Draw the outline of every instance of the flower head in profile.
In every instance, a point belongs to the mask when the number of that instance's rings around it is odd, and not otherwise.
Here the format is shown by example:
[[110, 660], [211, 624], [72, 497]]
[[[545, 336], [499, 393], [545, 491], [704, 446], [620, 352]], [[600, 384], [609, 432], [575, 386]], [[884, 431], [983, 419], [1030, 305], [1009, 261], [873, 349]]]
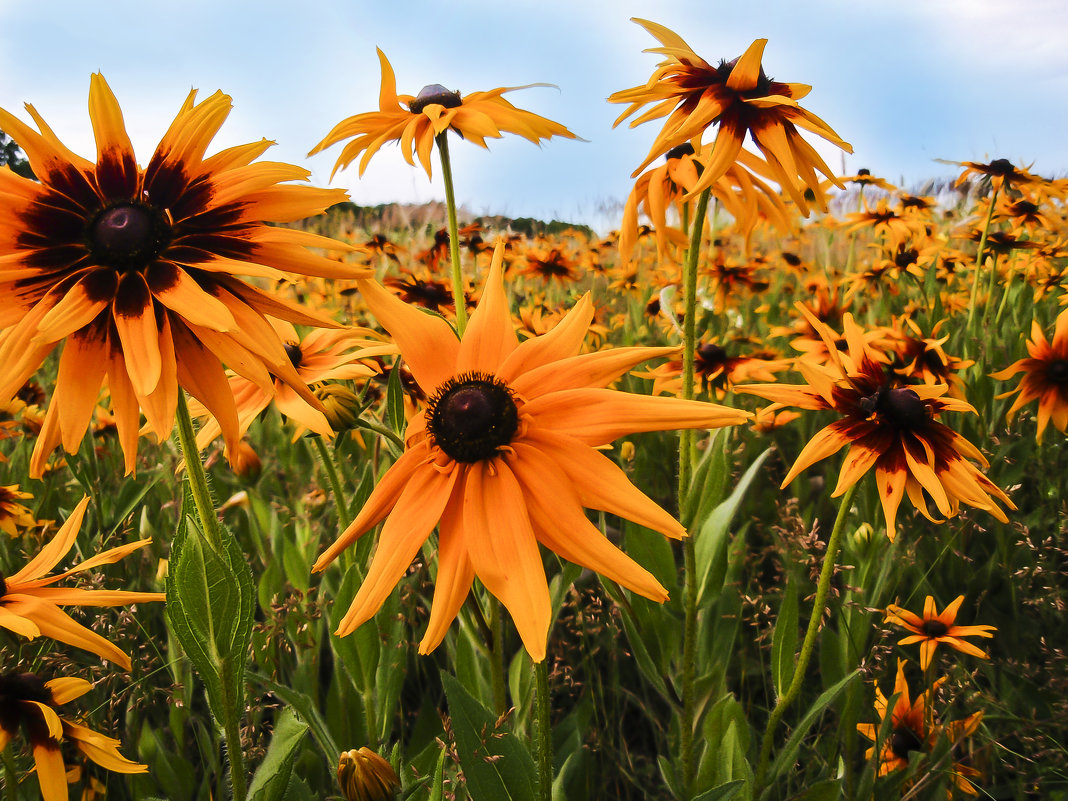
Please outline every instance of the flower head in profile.
[[41, 798], [45, 801], [68, 801], [67, 769], [63, 757], [63, 745], [70, 742], [85, 756], [107, 770], [126, 774], [147, 773], [147, 766], [127, 759], [118, 752], [120, 742], [62, 716], [57, 709], [82, 696], [92, 688], [91, 683], [83, 679], [67, 677], [45, 681], [33, 673], [9, 673], [0, 677], [0, 750], [5, 749], [21, 729], [32, 748]]
[[666, 56], [645, 84], [612, 94], [608, 102], [629, 104], [614, 124], [618, 124], [646, 106], [652, 106], [631, 121], [631, 127], [656, 119], [667, 118], [643, 163], [633, 172], [636, 176], [657, 157], [688, 141], [700, 150], [704, 131], [714, 125], [718, 126], [714, 146], [692, 195], [715, 183], [736, 160], [748, 133], [764, 156], [776, 180], [800, 208], [807, 209], [804, 187], [811, 189], [817, 199], [823, 196], [816, 169], [841, 186], [821, 157], [802, 136], [798, 128], [812, 132], [850, 153], [853, 148], [838, 137], [826, 122], [801, 107], [798, 101], [809, 93], [811, 86], [773, 81], [764, 73], [761, 62], [766, 39], [756, 39], [741, 57], [713, 66], [696, 54], [680, 36], [664, 26], [638, 18], [634, 19], [662, 44], [648, 51]]
[[[283, 342], [287, 356], [297, 374], [305, 384], [370, 377], [378, 371], [363, 360], [395, 351], [395, 346], [368, 338], [373, 332], [361, 328], [314, 329], [301, 338], [292, 324], [272, 319], [271, 324]], [[320, 403], [314, 406], [292, 387], [276, 378], [270, 391], [236, 373], [229, 373], [228, 382], [237, 407], [240, 433], [243, 437], [255, 419], [273, 401], [279, 412], [296, 424], [298, 437], [304, 429], [329, 438], [335, 433]], [[221, 427], [202, 404], [190, 403], [191, 416], [205, 418], [196, 436], [197, 447], [202, 450], [221, 433]]]
[[539, 543], [568, 560], [598, 572], [641, 595], [662, 602], [668, 595], [657, 579], [611, 543], [585, 516], [584, 508], [603, 510], [678, 539], [686, 533], [680, 523], [631, 484], [622, 471], [597, 449], [628, 433], [685, 428], [709, 428], [742, 423], [749, 414], [709, 403], [624, 393], [607, 387], [641, 361], [678, 352], [673, 348], [626, 348], [579, 354], [594, 313], [588, 293], [549, 333], [519, 343], [509, 312], [502, 275], [503, 247], [499, 244], [479, 303], [461, 340], [445, 320], [407, 305], [372, 281], [361, 281], [360, 291], [373, 315], [391, 333], [419, 385], [430, 397], [425, 409], [408, 419], [403, 455], [386, 472], [356, 518], [313, 565], [319, 572], [372, 527], [385, 520], [368, 574], [336, 632], [343, 636], [373, 616], [409, 567], [435, 526], [439, 526], [437, 569], [430, 619], [419, 650], [426, 654], [440, 643], [476, 578], [507, 607], [529, 654], [537, 661], [544, 659], [551, 616], [549, 593]]
[[899, 641], [899, 645], [921, 644], [920, 668], [926, 671], [939, 644], [944, 644], [966, 654], [985, 659], [989, 657], [985, 652], [960, 638], [976, 636], [991, 638], [996, 627], [988, 625], [961, 626], [956, 624], [957, 615], [965, 595], [960, 595], [939, 614], [933, 596], [926, 596], [922, 617], [894, 604], [886, 608], [886, 621], [902, 626], [913, 633]]
[[1006, 380], [1021, 372], [1025, 375], [1016, 388], [997, 397], [1002, 398], [1018, 394], [1007, 414], [1010, 419], [1024, 406], [1034, 400], [1038, 399], [1036, 440], [1040, 442], [1050, 421], [1063, 434], [1068, 426], [1068, 308], [1058, 314], [1052, 341], [1047, 339], [1040, 323], [1036, 320], [1032, 322], [1031, 339], [1027, 343], [1028, 357], [1017, 361], [1005, 369], [991, 374], [996, 380]]
[[238, 274], [278, 279], [290, 273], [324, 277], [353, 277], [367, 273], [314, 253], [307, 248], [346, 248], [333, 240], [304, 231], [266, 224], [298, 221], [346, 198], [343, 191], [318, 189], [288, 182], [307, 180], [307, 169], [276, 162], [254, 162], [272, 144], [266, 140], [228, 148], [205, 158], [206, 150], [230, 111], [231, 99], [219, 91], [199, 103], [191, 92], [145, 168], [138, 165], [117, 101], [101, 74], [92, 75], [88, 104], [98, 150], [95, 164], [67, 149], [31, 105], [26, 107], [38, 130], [0, 108], [0, 125], [25, 151], [38, 183], [0, 168], [0, 325], [1, 403], [13, 396], [62, 341], [55, 391], [32, 459], [31, 474], [38, 477], [56, 444], [75, 452], [90, 421], [102, 386], [106, 383], [128, 473], [134, 469], [141, 411], [156, 437], [170, 437], [180, 386], [210, 409], [232, 445], [237, 442], [237, 413], [224, 376], [223, 363], [268, 390], [275, 376], [314, 402], [264, 315], [308, 325], [333, 326], [333, 322], [238, 279]]
[[87, 497], [82, 499], [49, 543], [27, 564], [10, 576], [0, 575], [0, 626], [24, 637], [31, 638], [42, 636], [94, 653], [129, 671], [131, 664], [130, 657], [107, 639], [77, 622], [61, 610], [61, 606], [83, 606], [104, 607], [165, 600], [165, 593], [56, 587], [55, 584], [76, 574], [102, 565], [114, 563], [150, 543], [151, 539], [143, 539], [104, 551], [60, 573], [47, 575], [72, 548], [76, 540], [89, 501]]
[[439, 84], [427, 85], [416, 96], [397, 94], [395, 73], [384, 53], [378, 48], [382, 77], [378, 111], [366, 112], [341, 120], [308, 155], [313, 155], [345, 140], [350, 140], [344, 146], [333, 169], [333, 173], [348, 166], [360, 155], [359, 172], [362, 176], [373, 155], [387, 142], [399, 141], [404, 159], [414, 167], [416, 157], [431, 178], [431, 153], [436, 137], [449, 129], [467, 140], [487, 149], [486, 138], [502, 138], [502, 132], [515, 133], [536, 144], [555, 136], [573, 139], [579, 138], [560, 124], [515, 106], [502, 96], [509, 92], [542, 84], [501, 88], [462, 95]]
[[942, 517], [956, 516], [961, 502], [987, 511], [1004, 523], [1008, 519], [998, 503], [1016, 509], [1007, 495], [975, 466], [989, 464], [978, 448], [938, 419], [945, 411], [976, 412], [969, 403], [949, 396], [946, 384], [906, 384], [887, 364], [876, 360], [862, 330], [848, 313], [845, 317], [844, 352], [839, 352], [836, 333], [800, 304], [796, 305], [823, 340], [829, 360], [824, 366], [800, 358], [798, 368], [808, 383], [802, 385], [760, 384], [737, 386], [734, 391], [753, 394], [777, 403], [812, 410], [834, 410], [840, 417], [816, 433], [805, 446], [781, 485], [785, 488], [801, 471], [849, 446], [832, 498], [841, 495], [870, 471], [874, 471], [889, 537], [894, 538], [899, 505], [906, 495], [923, 515], [935, 522], [941, 522], [929, 508], [932, 503]]

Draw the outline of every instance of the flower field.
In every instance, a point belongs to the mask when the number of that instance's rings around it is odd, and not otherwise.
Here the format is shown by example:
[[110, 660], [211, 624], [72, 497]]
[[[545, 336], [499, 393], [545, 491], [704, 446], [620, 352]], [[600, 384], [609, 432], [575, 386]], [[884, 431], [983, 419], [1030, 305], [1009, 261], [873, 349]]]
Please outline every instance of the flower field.
[[187, 96], [154, 154], [136, 154], [105, 76], [92, 75], [88, 100], [97, 154], [72, 153], [30, 105], [31, 121], [0, 108], [8, 165], [0, 168], [0, 737], [4, 799], [222, 799], [811, 801], [842, 799], [1068, 799], [1068, 457], [1063, 446], [1068, 422], [1068, 182], [1003, 158], [949, 163], [957, 177], [906, 189], [873, 174], [836, 175], [813, 145], [851, 151], [847, 135], [802, 105], [811, 87], [769, 79], [762, 68], [763, 38], [734, 60], [705, 61], [675, 31], [641, 19], [658, 61], [648, 81], [607, 98], [620, 107], [616, 134], [652, 141], [621, 213], [617, 230], [474, 217], [456, 206], [449, 149], [520, 135], [552, 157], [553, 140], [578, 138], [565, 125], [515, 105], [524, 86], [463, 93], [435, 84], [405, 95], [382, 50], [380, 107], [344, 119], [312, 149], [361, 174], [371, 159], [399, 158], [446, 181], [446, 213], [425, 225], [385, 225], [337, 189], [310, 187], [304, 167], [264, 160], [270, 141], [212, 149], [232, 105], [228, 95]]

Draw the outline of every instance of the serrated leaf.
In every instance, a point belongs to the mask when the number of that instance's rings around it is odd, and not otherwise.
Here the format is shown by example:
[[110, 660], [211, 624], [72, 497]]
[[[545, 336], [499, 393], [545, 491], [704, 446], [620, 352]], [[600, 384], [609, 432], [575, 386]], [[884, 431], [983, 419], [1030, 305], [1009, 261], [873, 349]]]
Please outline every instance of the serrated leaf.
[[700, 527], [695, 544], [695, 552], [698, 575], [698, 605], [706, 597], [720, 593], [726, 573], [726, 555], [731, 522], [759, 470], [772, 450], [769, 448], [759, 455], [742, 476], [729, 497], [715, 507]]
[[255, 590], [251, 571], [237, 542], [228, 530], [220, 526], [221, 541], [217, 543], [210, 542], [187, 512], [193, 508], [191, 494], [187, 486], [177, 533], [174, 539], [165, 586], [167, 602], [166, 613], [171, 629], [204, 683], [210, 708], [217, 720], [239, 719], [243, 714], [244, 667], [248, 658], [254, 612]]
[[442, 801], [444, 789], [444, 767], [447, 754], [447, 750], [442, 748], [433, 772], [431, 789], [428, 801]]
[[455, 677], [443, 672], [441, 676], [446, 695], [453, 734], [456, 740], [457, 750], [469, 793], [473, 801], [535, 801], [535, 789], [538, 781], [534, 762], [529, 752], [514, 734], [495, 730], [496, 717], [469, 694]]
[[795, 582], [791, 577], [787, 583], [772, 637], [771, 663], [772, 675], [776, 695], [779, 699], [785, 692], [793, 677], [796, 663], [795, 659], [798, 631], [798, 595]]
[[265, 758], [256, 771], [248, 789], [248, 798], [252, 801], [282, 801], [288, 787], [294, 761], [309, 726], [297, 718], [293, 710], [286, 708], [277, 720]]

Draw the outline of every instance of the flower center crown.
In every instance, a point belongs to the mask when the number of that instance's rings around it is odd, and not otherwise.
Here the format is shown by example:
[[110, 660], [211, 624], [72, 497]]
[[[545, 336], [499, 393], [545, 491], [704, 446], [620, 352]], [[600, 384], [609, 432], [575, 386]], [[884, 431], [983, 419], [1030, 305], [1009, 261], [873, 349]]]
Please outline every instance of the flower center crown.
[[171, 239], [170, 225], [158, 210], [148, 205], [131, 202], [122, 202], [105, 208], [88, 225], [89, 249], [97, 262], [121, 272], [136, 271], [143, 269], [159, 255]]
[[440, 84], [433, 84], [424, 87], [409, 105], [410, 112], [414, 114], [420, 114], [427, 105], [438, 104], [446, 108], [453, 108], [458, 107], [463, 103], [459, 92], [450, 91]]
[[518, 408], [512, 392], [506, 383], [491, 374], [472, 372], [453, 377], [440, 386], [429, 402], [427, 412], [427, 427], [435, 444], [456, 461], [471, 463], [494, 457], [511, 442], [518, 428], [519, 419]]

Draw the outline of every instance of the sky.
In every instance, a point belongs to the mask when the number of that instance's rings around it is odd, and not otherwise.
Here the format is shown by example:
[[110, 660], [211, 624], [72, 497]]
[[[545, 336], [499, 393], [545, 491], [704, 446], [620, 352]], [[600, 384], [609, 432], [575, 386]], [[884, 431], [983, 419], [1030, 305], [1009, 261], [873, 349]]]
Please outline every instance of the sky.
[[848, 156], [810, 136], [831, 167], [849, 175], [862, 168], [909, 189], [928, 179], [956, 177], [960, 169], [934, 161], [1008, 159], [1049, 177], [1068, 175], [1068, 19], [1063, 0], [804, 0], [658, 0], [514, 0], [510, 2], [317, 0], [181, 0], [165, 3], [154, 0], [0, 0], [0, 106], [28, 120], [22, 105], [29, 101], [70, 148], [89, 157], [96, 153], [86, 106], [90, 73], [101, 71], [119, 100], [139, 161], [144, 165], [191, 88], [204, 98], [219, 88], [233, 97], [234, 108], [210, 151], [266, 137], [277, 142], [264, 158], [298, 164], [312, 171], [312, 183], [346, 188], [355, 203], [422, 202], [445, 197], [437, 168], [434, 181], [405, 162], [397, 146], [384, 146], [360, 179], [354, 166], [330, 179], [340, 145], [310, 158], [306, 154], [339, 120], [378, 107], [380, 73], [375, 47], [381, 47], [395, 68], [398, 92], [412, 94], [435, 82], [463, 93], [539, 82], [555, 84], [507, 94], [517, 106], [562, 123], [587, 141], [551, 140], [538, 147], [512, 134], [489, 142], [490, 151], [455, 139], [450, 141], [457, 200], [473, 214], [499, 214], [585, 222], [605, 231], [617, 225], [622, 205], [660, 124], [611, 126], [624, 107], [605, 102], [611, 93], [646, 82], [661, 57], [642, 51], [658, 43], [630, 17], [654, 20], [676, 31], [710, 64], [739, 56], [755, 38], [768, 38], [762, 63], [770, 78], [814, 87], [802, 105], [829, 123], [855, 150]]

